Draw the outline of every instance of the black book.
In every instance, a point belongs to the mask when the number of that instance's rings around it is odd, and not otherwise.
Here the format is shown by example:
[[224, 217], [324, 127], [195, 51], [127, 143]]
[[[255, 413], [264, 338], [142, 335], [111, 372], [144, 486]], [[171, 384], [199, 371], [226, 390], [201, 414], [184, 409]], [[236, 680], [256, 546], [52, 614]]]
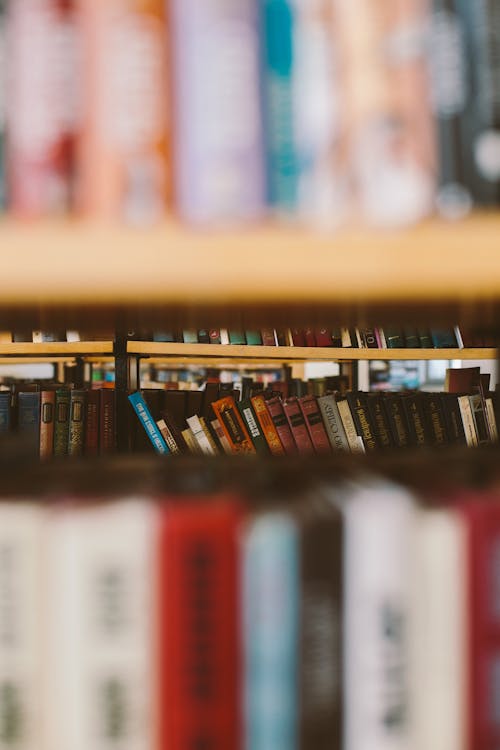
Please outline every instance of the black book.
[[425, 416], [427, 421], [427, 425], [431, 441], [431, 445], [437, 447], [445, 445], [449, 443], [447, 430], [442, 401], [439, 393], [423, 393], [425, 404]]
[[192, 391], [187, 391], [186, 406], [186, 414], [185, 416], [186, 420], [191, 417], [196, 415], [200, 417], [203, 413], [203, 406], [204, 392], [200, 390], [194, 390]]
[[424, 401], [421, 393], [411, 393], [402, 395], [402, 404], [406, 414], [409, 431], [410, 444], [417, 447], [428, 446], [433, 445], [425, 416]]
[[467, 443], [461, 412], [458, 400], [458, 394], [454, 393], [439, 393], [442, 406], [449, 444], [460, 445], [466, 445]]
[[372, 451], [380, 447], [376, 435], [374, 426], [371, 419], [367, 404], [367, 394], [360, 392], [348, 392], [346, 396], [353, 418], [357, 433], [362, 438], [366, 451]]
[[371, 420], [375, 433], [375, 437], [380, 448], [389, 448], [393, 446], [392, 436], [383, 403], [383, 398], [381, 394], [375, 393], [367, 394], [366, 401]]
[[418, 334], [416, 328], [407, 327], [403, 330], [405, 342], [405, 348], [421, 348], [421, 342]]
[[187, 391], [179, 390], [166, 390], [163, 392], [162, 403], [162, 410], [167, 411], [180, 431], [184, 430], [186, 426], [186, 413]]
[[410, 438], [408, 422], [405, 409], [403, 407], [401, 395], [396, 393], [388, 393], [384, 395], [383, 401], [386, 412], [388, 424], [390, 429], [394, 445], [399, 448], [404, 448], [410, 445]]

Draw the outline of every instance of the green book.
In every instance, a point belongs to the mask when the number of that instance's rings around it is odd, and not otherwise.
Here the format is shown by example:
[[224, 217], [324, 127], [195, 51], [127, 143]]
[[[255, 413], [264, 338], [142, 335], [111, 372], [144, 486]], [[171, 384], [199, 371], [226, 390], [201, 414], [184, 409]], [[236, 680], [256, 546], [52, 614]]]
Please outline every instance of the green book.
[[56, 391], [54, 430], [54, 456], [67, 455], [68, 451], [69, 435], [70, 402], [71, 398], [71, 391], [67, 388], [59, 388]]
[[245, 345], [247, 342], [244, 331], [229, 330], [229, 340], [230, 344], [235, 345]]
[[258, 345], [256, 346], [262, 345], [262, 340], [261, 336], [260, 331], [256, 330], [245, 330], [246, 340], [247, 345]]

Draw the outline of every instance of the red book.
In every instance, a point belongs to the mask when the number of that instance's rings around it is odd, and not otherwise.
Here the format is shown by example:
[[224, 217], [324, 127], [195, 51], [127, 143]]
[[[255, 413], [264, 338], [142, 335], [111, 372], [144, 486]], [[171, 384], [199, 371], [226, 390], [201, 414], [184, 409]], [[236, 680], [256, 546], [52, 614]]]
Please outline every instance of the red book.
[[468, 661], [469, 709], [468, 724], [469, 740], [466, 747], [477, 749], [482, 748], [500, 747], [500, 726], [495, 709], [498, 694], [497, 683], [494, 677], [497, 672], [500, 649], [500, 595], [499, 582], [500, 518], [500, 497], [485, 493], [480, 495], [474, 494], [465, 496], [459, 506], [466, 524], [468, 580]]
[[220, 330], [218, 329], [210, 329], [209, 332], [209, 342], [212, 344], [221, 344], [221, 337]]
[[298, 329], [291, 329], [291, 334], [293, 346], [302, 347], [306, 345], [305, 340], [305, 335], [304, 330]]
[[84, 451], [86, 456], [96, 456], [99, 452], [99, 420], [100, 392], [95, 389], [87, 391], [85, 426], [85, 438]]
[[99, 433], [100, 437], [99, 444], [99, 453], [102, 455], [114, 452], [116, 447], [115, 422], [115, 393], [114, 389], [101, 388], [100, 391], [100, 416]]
[[295, 455], [298, 451], [286, 416], [284, 411], [282, 402], [280, 398], [276, 396], [266, 401], [266, 406], [275, 426], [277, 432], [286, 455]]
[[297, 397], [292, 397], [283, 403], [283, 409], [291, 429], [293, 437], [299, 453], [306, 454], [314, 453], [314, 450], [306, 423]]
[[316, 345], [316, 339], [313, 328], [306, 328], [304, 332], [305, 341], [305, 345], [309, 347], [315, 347]]
[[317, 347], [331, 347], [333, 342], [332, 337], [332, 332], [325, 328], [315, 329], [314, 335], [315, 337], [315, 343]]
[[239, 564], [238, 542], [242, 513], [237, 503], [224, 500], [186, 502], [183, 497], [182, 502], [165, 506], [162, 515], [159, 536], [159, 650], [159, 693], [160, 747], [180, 750], [186, 748], [211, 748], [219, 750], [237, 750], [240, 746], [240, 688]]
[[275, 330], [269, 328], [261, 329], [262, 345], [267, 346], [276, 346], [277, 344]]
[[316, 397], [312, 395], [302, 396], [298, 401], [304, 417], [311, 441], [314, 447], [315, 452], [319, 454], [326, 453], [331, 453], [331, 446], [317, 401]]

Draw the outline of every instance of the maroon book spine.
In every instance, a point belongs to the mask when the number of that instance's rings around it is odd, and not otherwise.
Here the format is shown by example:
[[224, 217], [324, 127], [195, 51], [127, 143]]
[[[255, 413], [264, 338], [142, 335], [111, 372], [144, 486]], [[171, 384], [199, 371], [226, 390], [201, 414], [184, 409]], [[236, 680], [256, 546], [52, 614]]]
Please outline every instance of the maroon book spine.
[[266, 328], [261, 330], [262, 344], [265, 346], [277, 346], [276, 338], [275, 329]]
[[316, 397], [312, 395], [308, 395], [300, 398], [299, 403], [315, 452], [319, 454], [331, 453], [331, 446], [317, 401]]
[[306, 328], [304, 332], [305, 341], [305, 345], [309, 347], [315, 347], [316, 345], [316, 339], [313, 328]]
[[266, 402], [267, 408], [275, 426], [286, 455], [295, 455], [298, 451], [286, 416], [284, 411], [282, 402], [279, 397], [273, 397]]
[[100, 455], [108, 454], [114, 452], [116, 447], [115, 424], [115, 390], [104, 388], [100, 390], [100, 431], [99, 451]]
[[306, 345], [305, 339], [305, 335], [304, 330], [300, 329], [291, 329], [291, 334], [293, 346], [302, 347]]
[[100, 392], [96, 389], [87, 391], [86, 414], [85, 445], [84, 450], [86, 456], [96, 456], [99, 452], [99, 414]]
[[333, 341], [332, 336], [332, 332], [325, 328], [320, 328], [315, 330], [314, 334], [316, 346], [319, 347], [331, 347]]
[[314, 449], [304, 417], [298, 400], [295, 396], [284, 402], [283, 409], [289, 424], [299, 453], [306, 454], [314, 453]]

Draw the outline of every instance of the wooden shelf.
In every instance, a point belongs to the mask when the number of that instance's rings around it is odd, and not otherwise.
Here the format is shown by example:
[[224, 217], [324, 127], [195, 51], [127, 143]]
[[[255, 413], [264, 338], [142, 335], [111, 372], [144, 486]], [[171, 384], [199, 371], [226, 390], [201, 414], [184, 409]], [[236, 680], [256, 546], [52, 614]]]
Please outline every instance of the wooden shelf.
[[0, 223], [0, 246], [4, 249], [0, 283], [0, 305], [14, 307], [25, 305], [176, 305], [186, 307], [231, 305], [240, 307], [291, 304], [340, 305], [414, 302], [438, 304], [500, 300], [500, 213], [477, 215], [457, 224], [433, 220], [403, 231], [344, 230], [334, 234], [312, 233], [294, 225], [213, 232], [195, 231], [170, 221], [150, 231], [82, 223], [72, 220], [50, 223], [21, 224], [8, 220]]
[[128, 353], [148, 357], [154, 357], [156, 362], [163, 358], [167, 361], [171, 360], [186, 362], [203, 361], [216, 363], [233, 361], [250, 363], [254, 361], [289, 363], [300, 361], [333, 361], [378, 360], [471, 360], [496, 359], [498, 350], [489, 348], [465, 349], [367, 349], [257, 346], [169, 343], [130, 341], [127, 345]]
[[76, 356], [93, 355], [108, 355], [113, 353], [113, 342], [77, 342], [73, 343], [63, 342], [37, 343], [26, 342], [18, 343], [0, 343], [0, 358], [9, 358], [8, 362], [14, 357], [20, 358], [43, 359], [47, 361], [49, 357], [54, 360], [72, 358]]

